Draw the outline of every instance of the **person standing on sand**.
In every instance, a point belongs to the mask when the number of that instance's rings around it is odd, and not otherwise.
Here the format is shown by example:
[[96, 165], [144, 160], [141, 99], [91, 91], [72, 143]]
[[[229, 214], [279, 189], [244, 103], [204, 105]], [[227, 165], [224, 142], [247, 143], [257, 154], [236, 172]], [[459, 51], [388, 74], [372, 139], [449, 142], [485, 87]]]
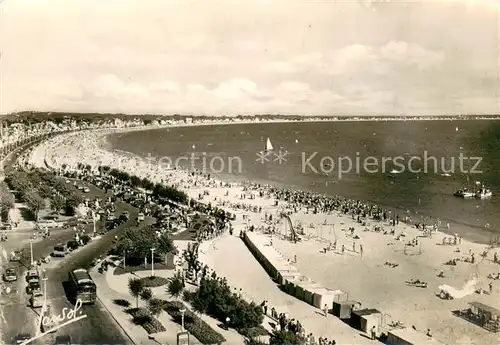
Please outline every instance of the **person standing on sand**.
[[353, 252], [356, 252], [355, 247], [356, 243], [354, 241], [353, 244], [353, 250], [352, 248]]
[[371, 340], [376, 340], [376, 330], [374, 325], [371, 330]]
[[341, 250], [342, 255], [343, 255], [345, 250], [345, 246], [343, 244]]
[[328, 315], [328, 306], [326, 303], [323, 308], [324, 316], [327, 317]]

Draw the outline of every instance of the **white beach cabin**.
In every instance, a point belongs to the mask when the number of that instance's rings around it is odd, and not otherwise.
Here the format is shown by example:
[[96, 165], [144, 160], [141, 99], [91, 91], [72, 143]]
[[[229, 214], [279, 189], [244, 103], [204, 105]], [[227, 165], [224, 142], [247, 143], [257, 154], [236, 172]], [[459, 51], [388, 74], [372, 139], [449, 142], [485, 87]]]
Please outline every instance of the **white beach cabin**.
[[348, 294], [341, 290], [332, 290], [325, 288], [320, 290], [314, 291], [313, 301], [312, 305], [318, 308], [323, 309], [325, 304], [328, 306], [329, 310], [333, 309], [333, 303], [336, 302], [348, 301]]

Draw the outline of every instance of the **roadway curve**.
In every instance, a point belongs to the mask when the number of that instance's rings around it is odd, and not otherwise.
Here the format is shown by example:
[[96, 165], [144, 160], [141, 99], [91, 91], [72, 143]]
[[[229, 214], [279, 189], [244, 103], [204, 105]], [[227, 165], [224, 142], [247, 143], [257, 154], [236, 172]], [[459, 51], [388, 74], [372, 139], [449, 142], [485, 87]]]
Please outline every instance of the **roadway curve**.
[[[115, 235], [127, 228], [132, 226], [138, 211], [133, 207], [122, 202], [116, 202], [117, 213], [128, 209], [131, 216], [130, 221], [107, 233], [100, 239], [95, 241], [62, 259], [55, 259], [50, 263], [45, 265], [48, 273], [47, 294], [54, 311], [61, 311], [64, 307], [73, 308], [72, 304], [66, 298], [62, 284], [67, 278], [69, 271], [80, 267], [89, 268], [94, 258], [107, 252], [111, 246]], [[54, 334], [46, 335], [30, 344], [50, 344], [56, 335], [69, 334], [75, 344], [133, 344], [100, 302], [95, 304], [90, 306], [83, 306], [82, 311], [88, 317], [62, 328]], [[35, 336], [37, 326], [38, 310], [34, 310], [28, 307], [28, 296], [25, 291], [24, 273], [30, 260], [29, 245], [24, 244], [25, 255], [18, 269], [18, 282], [12, 286], [15, 292], [8, 295], [0, 297], [0, 319], [3, 344], [12, 344], [14, 336], [25, 331]], [[53, 246], [59, 242], [66, 242], [74, 236], [74, 232], [70, 229], [53, 230], [50, 238], [33, 244], [33, 250], [35, 259], [51, 254]], [[90, 185], [92, 195], [103, 197], [105, 192]], [[6, 161], [6, 169], [16, 159], [15, 155]], [[4, 247], [11, 251], [13, 243], [9, 240]]]

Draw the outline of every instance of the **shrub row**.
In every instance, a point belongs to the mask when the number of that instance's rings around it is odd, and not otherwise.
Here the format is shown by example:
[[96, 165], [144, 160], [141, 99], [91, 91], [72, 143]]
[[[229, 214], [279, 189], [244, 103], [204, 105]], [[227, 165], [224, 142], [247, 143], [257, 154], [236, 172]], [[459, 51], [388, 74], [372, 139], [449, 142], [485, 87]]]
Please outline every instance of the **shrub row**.
[[188, 331], [203, 344], [219, 344], [227, 340], [222, 335], [214, 330], [200, 318], [192, 312], [186, 308], [182, 302], [174, 301], [165, 301], [164, 310], [173, 318], [174, 322], [181, 324], [182, 322], [181, 309], [186, 309], [184, 317], [184, 328]]
[[141, 281], [144, 287], [157, 287], [165, 285], [168, 283], [168, 279], [162, 277], [154, 276], [150, 276], [148, 277], [140, 278], [139, 280]]
[[167, 331], [166, 330], [163, 325], [153, 316], [151, 314], [147, 309], [143, 308], [131, 308], [126, 311], [133, 317], [134, 324], [141, 326], [145, 329], [148, 334], [149, 334]]

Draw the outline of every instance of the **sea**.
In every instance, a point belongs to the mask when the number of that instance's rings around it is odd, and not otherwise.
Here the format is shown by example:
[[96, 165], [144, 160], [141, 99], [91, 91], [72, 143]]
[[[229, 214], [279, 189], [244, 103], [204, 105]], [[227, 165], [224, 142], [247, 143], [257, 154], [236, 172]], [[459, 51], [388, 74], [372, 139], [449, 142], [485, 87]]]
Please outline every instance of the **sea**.
[[[440, 223], [440, 230], [458, 235], [478, 243], [491, 243], [500, 237], [500, 121], [480, 120], [441, 121], [387, 121], [303, 122], [236, 124], [164, 128], [113, 134], [107, 139], [112, 149], [125, 151], [137, 156], [166, 164], [199, 169], [215, 177], [238, 182], [249, 181], [340, 196], [375, 204], [411, 218], [413, 222]], [[492, 198], [466, 200], [453, 196], [454, 192], [465, 187], [475, 191], [483, 186], [493, 192]], [[268, 137], [273, 149], [267, 146]]]

